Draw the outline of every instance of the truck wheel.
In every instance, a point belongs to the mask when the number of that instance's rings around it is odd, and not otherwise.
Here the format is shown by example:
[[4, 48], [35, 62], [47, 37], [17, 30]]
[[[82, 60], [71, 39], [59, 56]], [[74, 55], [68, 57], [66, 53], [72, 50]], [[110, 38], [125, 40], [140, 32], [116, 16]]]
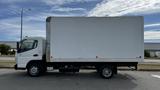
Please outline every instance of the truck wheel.
[[27, 69], [28, 74], [33, 77], [35, 77], [39, 76], [41, 72], [41, 68], [40, 65], [39, 65], [35, 63], [31, 64], [30, 64]]
[[100, 69], [100, 74], [102, 78], [108, 79], [112, 77], [114, 72], [113, 73], [113, 69], [109, 66], [105, 66], [101, 68]]

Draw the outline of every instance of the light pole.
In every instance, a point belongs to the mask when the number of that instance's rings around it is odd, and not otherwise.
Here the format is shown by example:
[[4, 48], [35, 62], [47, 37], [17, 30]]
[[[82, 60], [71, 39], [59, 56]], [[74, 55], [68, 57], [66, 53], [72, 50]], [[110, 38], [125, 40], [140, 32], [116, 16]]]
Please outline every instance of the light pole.
[[[22, 8], [21, 11], [21, 32], [20, 37], [20, 41], [22, 41], [23, 33], [23, 16], [24, 8]], [[25, 9], [29, 11], [32, 9]]]
[[20, 41], [22, 41], [22, 35], [23, 23], [23, 7], [21, 10], [21, 32], [20, 37]]

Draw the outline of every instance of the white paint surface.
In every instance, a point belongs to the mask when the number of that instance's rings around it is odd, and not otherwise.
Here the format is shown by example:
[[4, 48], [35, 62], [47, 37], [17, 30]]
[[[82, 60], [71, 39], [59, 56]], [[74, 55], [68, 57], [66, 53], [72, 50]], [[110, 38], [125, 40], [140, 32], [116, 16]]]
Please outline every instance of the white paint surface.
[[53, 58], [52, 57], [51, 62], [60, 61], [68, 61], [66, 62], [73, 61], [88, 61], [86, 62], [95, 61], [115, 61], [122, 62], [126, 61], [129, 62], [133, 62], [138, 60], [140, 55], [141, 56], [143, 60], [143, 44], [144, 46], [143, 37], [143, 18], [141, 17], [52, 17], [50, 22], [47, 28], [47, 34], [48, 38], [47, 39], [50, 44], [50, 54]]
[[159, 78], [160, 80], [160, 75], [151, 74], [153, 75], [150, 76], [157, 78]]

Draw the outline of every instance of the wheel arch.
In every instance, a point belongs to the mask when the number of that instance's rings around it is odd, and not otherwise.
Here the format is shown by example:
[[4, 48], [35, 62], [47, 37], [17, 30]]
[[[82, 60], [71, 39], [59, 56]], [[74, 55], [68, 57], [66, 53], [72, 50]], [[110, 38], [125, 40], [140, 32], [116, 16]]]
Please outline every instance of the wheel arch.
[[43, 64], [42, 60], [31, 60], [26, 64], [26, 68], [30, 67], [28, 66], [34, 63], [41, 64]]

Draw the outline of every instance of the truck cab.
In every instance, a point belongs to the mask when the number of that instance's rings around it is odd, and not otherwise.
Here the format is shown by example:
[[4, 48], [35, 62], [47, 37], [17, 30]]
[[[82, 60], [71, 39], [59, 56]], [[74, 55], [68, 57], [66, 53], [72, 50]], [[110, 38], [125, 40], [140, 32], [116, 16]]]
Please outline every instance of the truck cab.
[[41, 37], [25, 37], [22, 41], [21, 40], [17, 46], [16, 61], [16, 63], [15, 68], [18, 69], [26, 69], [27, 66], [30, 62], [37, 61], [41, 60], [42, 62], [43, 57], [45, 54], [45, 39]]

